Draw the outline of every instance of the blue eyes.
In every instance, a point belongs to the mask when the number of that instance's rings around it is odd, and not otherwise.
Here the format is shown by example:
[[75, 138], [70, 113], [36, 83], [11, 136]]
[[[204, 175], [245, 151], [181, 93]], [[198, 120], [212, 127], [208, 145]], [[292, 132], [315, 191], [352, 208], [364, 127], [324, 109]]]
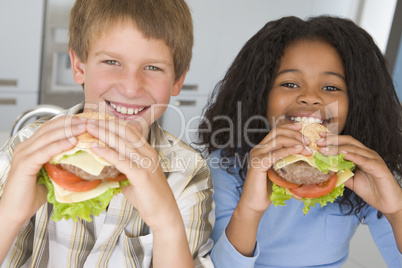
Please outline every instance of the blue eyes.
[[160, 68], [153, 66], [148, 66], [144, 69], [155, 71], [162, 70]]
[[[116, 66], [120, 66], [120, 63], [118, 61], [114, 60], [105, 60], [102, 62], [108, 65]], [[161, 69], [155, 66], [150, 65], [143, 68], [146, 70], [156, 71], [160, 71]]]
[[117, 61], [113, 60], [107, 60], [103, 61], [103, 62], [109, 65], [119, 65], [119, 63]]

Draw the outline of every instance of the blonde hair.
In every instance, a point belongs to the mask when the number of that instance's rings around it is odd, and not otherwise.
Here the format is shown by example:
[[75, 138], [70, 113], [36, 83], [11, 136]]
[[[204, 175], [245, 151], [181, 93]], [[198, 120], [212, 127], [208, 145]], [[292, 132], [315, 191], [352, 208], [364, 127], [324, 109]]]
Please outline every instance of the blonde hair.
[[100, 34], [104, 29], [119, 21], [131, 20], [139, 31], [143, 33], [145, 37], [164, 40], [170, 49], [174, 60], [175, 76], [177, 80], [185, 71], [189, 65], [192, 57], [193, 37], [193, 26], [191, 14], [189, 8], [184, 0], [76, 0], [71, 12], [69, 30], [69, 46], [81, 61], [85, 63], [92, 43]]

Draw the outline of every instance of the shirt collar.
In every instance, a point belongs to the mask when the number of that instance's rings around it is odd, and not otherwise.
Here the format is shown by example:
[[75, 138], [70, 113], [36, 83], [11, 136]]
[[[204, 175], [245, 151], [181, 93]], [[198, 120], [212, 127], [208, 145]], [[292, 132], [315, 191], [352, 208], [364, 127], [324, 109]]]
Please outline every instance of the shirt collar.
[[150, 145], [157, 151], [162, 169], [165, 172], [176, 172], [185, 170], [187, 168], [183, 165], [183, 161], [180, 161], [180, 156], [176, 152], [175, 146], [179, 145], [183, 143], [180, 139], [174, 136], [162, 129], [159, 125], [157, 121], [152, 124], [150, 134]]

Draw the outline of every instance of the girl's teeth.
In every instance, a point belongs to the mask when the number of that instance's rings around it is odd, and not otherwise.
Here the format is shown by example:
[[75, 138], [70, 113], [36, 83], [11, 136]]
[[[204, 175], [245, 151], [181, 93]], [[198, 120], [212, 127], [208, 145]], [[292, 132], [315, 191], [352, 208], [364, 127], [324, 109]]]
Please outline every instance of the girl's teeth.
[[303, 122], [316, 123], [321, 124], [322, 122], [321, 120], [316, 118], [310, 117], [290, 117], [291, 120], [297, 122]]
[[129, 108], [127, 112], [127, 114], [132, 115], [134, 114], [134, 109], [133, 108]]

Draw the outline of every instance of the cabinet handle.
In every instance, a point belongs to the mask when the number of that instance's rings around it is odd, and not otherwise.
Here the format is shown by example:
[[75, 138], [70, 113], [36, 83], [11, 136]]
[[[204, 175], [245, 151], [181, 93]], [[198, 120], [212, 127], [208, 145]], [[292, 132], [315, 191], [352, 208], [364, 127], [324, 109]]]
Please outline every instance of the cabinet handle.
[[191, 84], [185, 84], [182, 86], [182, 90], [190, 91], [194, 91], [198, 89], [198, 85], [193, 84], [189, 85]]
[[15, 98], [0, 98], [0, 105], [16, 105], [17, 101]]
[[196, 101], [179, 100], [178, 100], [174, 103], [177, 107], [182, 106], [196, 106]]
[[17, 86], [17, 84], [18, 84], [16, 79], [0, 79], [0, 86]]

